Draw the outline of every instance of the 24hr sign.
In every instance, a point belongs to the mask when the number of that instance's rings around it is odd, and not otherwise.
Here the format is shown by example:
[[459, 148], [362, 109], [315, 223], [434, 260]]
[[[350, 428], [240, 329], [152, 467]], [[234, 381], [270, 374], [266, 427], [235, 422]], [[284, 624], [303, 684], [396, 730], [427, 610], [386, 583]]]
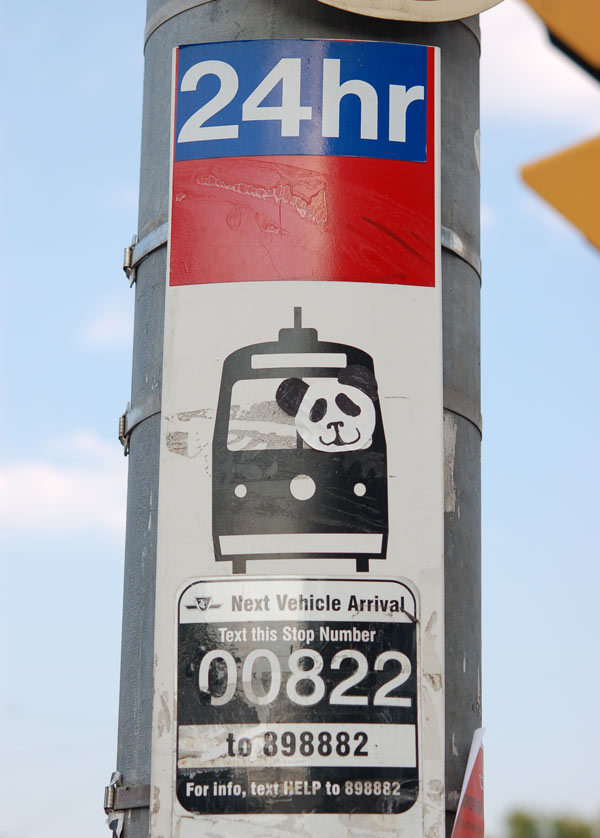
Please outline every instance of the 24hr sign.
[[[266, 41], [230, 42], [180, 46], [175, 55], [170, 261], [169, 285], [296, 280], [371, 282], [432, 287], [435, 283], [435, 48], [409, 44], [290, 39]], [[210, 242], [210, 260], [197, 244]]]
[[363, 42], [272, 40], [184, 46], [178, 50], [175, 160], [256, 155], [268, 148], [270, 154], [332, 155], [422, 161], [426, 160], [427, 47]]

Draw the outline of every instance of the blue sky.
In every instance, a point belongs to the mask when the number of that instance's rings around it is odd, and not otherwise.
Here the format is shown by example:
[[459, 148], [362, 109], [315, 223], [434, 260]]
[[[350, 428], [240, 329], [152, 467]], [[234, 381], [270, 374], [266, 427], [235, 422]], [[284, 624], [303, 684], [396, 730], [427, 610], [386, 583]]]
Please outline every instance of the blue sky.
[[482, 301], [482, 375], [484, 420], [483, 485], [484, 714], [486, 727], [486, 796], [490, 835], [506, 807], [519, 806], [554, 813], [569, 811], [591, 818], [600, 814], [597, 761], [600, 737], [596, 720], [600, 682], [597, 668], [590, 665], [596, 654], [595, 595], [599, 579], [598, 563], [597, 474], [599, 461], [597, 368], [599, 344], [596, 313], [600, 299], [600, 256], [581, 235], [518, 181], [517, 169], [521, 165], [585, 139], [600, 131], [600, 88], [549, 46], [528, 10], [509, 0], [483, 16], [482, 111], [482, 218], [484, 279]]
[[[2, 392], [0, 471], [0, 535], [3, 555], [2, 618], [2, 780], [6, 794], [0, 838], [101, 838], [108, 834], [101, 809], [102, 791], [115, 765], [126, 469], [115, 427], [130, 390], [133, 295], [121, 270], [122, 250], [136, 230], [145, 10], [143, 2], [90, 4], [31, 2], [26, 10], [7, 4], [2, 38], [4, 135], [2, 150]], [[600, 681], [597, 664], [596, 592], [600, 584], [598, 537], [598, 309], [600, 302], [600, 256], [581, 235], [519, 182], [518, 166], [600, 132], [600, 88], [546, 44], [542, 29], [519, 0], [507, 0], [483, 15], [482, 106], [482, 289], [484, 702], [488, 835], [501, 838], [504, 813], [517, 805], [539, 811], [600, 816], [597, 761], [600, 744], [597, 710]]]

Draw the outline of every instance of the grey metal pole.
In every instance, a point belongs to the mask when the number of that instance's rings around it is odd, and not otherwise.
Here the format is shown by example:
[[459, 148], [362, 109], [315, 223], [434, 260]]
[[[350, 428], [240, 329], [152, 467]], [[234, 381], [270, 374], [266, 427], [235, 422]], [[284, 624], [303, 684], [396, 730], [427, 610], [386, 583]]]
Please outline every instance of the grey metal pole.
[[[171, 52], [174, 46], [190, 43], [269, 38], [331, 38], [398, 41], [441, 47], [441, 186], [445, 429], [446, 769], [447, 836], [452, 827], [473, 731], [481, 725], [480, 532], [480, 447], [481, 437], [479, 359], [479, 172], [475, 146], [479, 123], [479, 26], [477, 17], [444, 24], [397, 23], [350, 14], [310, 0], [148, 0], [145, 40], [145, 73], [138, 239], [153, 234], [159, 243], [168, 214], [169, 156], [169, 124], [171, 109]], [[130, 429], [130, 444], [118, 752], [117, 767], [127, 785], [138, 786], [150, 783], [157, 498], [158, 490], [161, 371], [167, 246], [157, 246], [137, 267]], [[146, 838], [149, 831], [149, 807], [138, 807], [126, 810], [123, 838]]]

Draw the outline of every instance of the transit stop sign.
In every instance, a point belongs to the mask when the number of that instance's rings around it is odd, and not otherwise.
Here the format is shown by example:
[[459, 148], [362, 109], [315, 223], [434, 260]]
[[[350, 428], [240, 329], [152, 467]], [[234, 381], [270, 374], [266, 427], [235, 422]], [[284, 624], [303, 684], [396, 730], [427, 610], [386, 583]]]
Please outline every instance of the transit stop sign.
[[184, 45], [175, 50], [173, 69], [172, 159], [160, 454], [150, 835], [194, 838], [207, 832], [248, 838], [361, 834], [421, 838], [444, 829], [444, 634], [442, 356], [439, 197], [439, 50], [410, 44], [292, 39]]

